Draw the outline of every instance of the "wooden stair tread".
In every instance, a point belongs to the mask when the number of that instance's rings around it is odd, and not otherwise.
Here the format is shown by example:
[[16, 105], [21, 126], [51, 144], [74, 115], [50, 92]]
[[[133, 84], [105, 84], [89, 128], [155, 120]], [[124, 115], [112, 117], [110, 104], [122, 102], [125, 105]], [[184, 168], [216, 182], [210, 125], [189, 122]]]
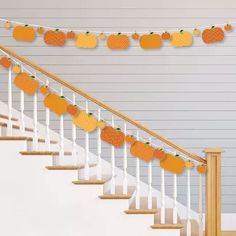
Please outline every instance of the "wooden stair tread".
[[184, 225], [179, 223], [177, 224], [155, 224], [150, 227], [153, 229], [181, 229], [185, 226]]
[[72, 182], [73, 184], [78, 185], [102, 185], [106, 183], [106, 182], [110, 180], [110, 178], [106, 178], [108, 179], [96, 180], [97, 179], [88, 180], [77, 180]]
[[[72, 166], [74, 165], [66, 165], [62, 166], [63, 165], [59, 166], [46, 166], [46, 169], [51, 170], [76, 170], [83, 169], [84, 167], [84, 165]], [[97, 166], [94, 164], [92, 165], [89, 166], [92, 167]]]
[[[23, 151], [21, 152], [20, 153], [20, 154], [25, 155], [33, 155], [31, 156], [38, 155], [51, 155], [55, 156], [57, 155], [58, 157], [59, 153], [58, 151]], [[70, 155], [73, 153], [71, 152], [64, 152], [64, 155]]]
[[[33, 128], [25, 127], [25, 131], [32, 132], [34, 132]], [[13, 124], [12, 127], [14, 129], [20, 129], [20, 126], [18, 125]], [[1, 122], [0, 121], [0, 126], [5, 127], [7, 127], [7, 123]]]
[[116, 200], [121, 199], [129, 199], [133, 196], [132, 195], [126, 194], [106, 194], [99, 196], [100, 199], [109, 200], [113, 200], [118, 199]]
[[[17, 140], [21, 141], [22, 140], [33, 141], [33, 138], [32, 137], [20, 136], [0, 136], [0, 140], [4, 141], [5, 140], [10, 140], [8, 141], [12, 140], [16, 140], [19, 141]], [[46, 142], [45, 139], [43, 139], [39, 138], [38, 141], [39, 143], [43, 143]], [[58, 142], [54, 140], [51, 140], [50, 143], [53, 144], [57, 144]]]
[[[9, 119], [8, 116], [1, 114], [0, 113], [0, 118], [8, 120]], [[11, 118], [12, 121], [18, 121], [18, 119], [16, 118]]]
[[130, 210], [126, 210], [125, 213], [128, 214], [155, 214], [159, 211], [156, 209], [128, 209]]

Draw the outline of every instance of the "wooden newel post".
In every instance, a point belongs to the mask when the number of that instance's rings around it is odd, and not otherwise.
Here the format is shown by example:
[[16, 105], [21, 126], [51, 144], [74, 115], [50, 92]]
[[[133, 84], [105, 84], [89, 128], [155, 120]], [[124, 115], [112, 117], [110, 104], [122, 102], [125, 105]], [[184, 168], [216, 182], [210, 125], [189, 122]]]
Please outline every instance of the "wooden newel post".
[[205, 151], [207, 162], [206, 186], [206, 227], [205, 232], [206, 232], [205, 236], [221, 236], [221, 154], [223, 150], [222, 149], [212, 148], [207, 148], [209, 149], [205, 149]]

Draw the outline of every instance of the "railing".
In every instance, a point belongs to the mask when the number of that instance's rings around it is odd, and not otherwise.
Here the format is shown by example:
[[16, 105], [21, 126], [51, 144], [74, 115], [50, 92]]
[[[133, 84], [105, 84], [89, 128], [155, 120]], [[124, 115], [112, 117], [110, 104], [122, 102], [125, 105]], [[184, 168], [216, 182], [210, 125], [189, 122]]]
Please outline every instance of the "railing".
[[[14, 61], [22, 65], [23, 69], [32, 74], [31, 69], [38, 73], [33, 72], [37, 79], [40, 73], [48, 78], [43, 83], [49, 86], [49, 79], [60, 85], [60, 94], [63, 95], [65, 87], [73, 92], [71, 104], [78, 104], [78, 101], [85, 100], [85, 105], [84, 109], [88, 114], [90, 105], [96, 105], [97, 120], [100, 120], [107, 112], [111, 118], [111, 126], [115, 127], [122, 122], [121, 127], [126, 135], [130, 129], [135, 130], [137, 140], [143, 140], [142, 136], [150, 136], [147, 140], [154, 146], [161, 146], [168, 152], [174, 154], [179, 153], [183, 158], [207, 165], [208, 170], [207, 174], [206, 191], [206, 227], [205, 231], [207, 236], [219, 236], [220, 228], [220, 162], [221, 150], [217, 149], [206, 149], [206, 159], [194, 154], [160, 134], [151, 130], [124, 114], [65, 81], [7, 48], [0, 44], [0, 50]], [[171, 222], [166, 222], [166, 208], [168, 207], [166, 193], [166, 171], [157, 166], [153, 161], [149, 161], [147, 165], [148, 186], [147, 191], [144, 196], [147, 197], [147, 210], [153, 210], [156, 204], [160, 209], [160, 224], [164, 225]], [[137, 157], [136, 162], [136, 174], [135, 191], [131, 201], [134, 201], [134, 209], [142, 209], [142, 185], [140, 179], [140, 172], [141, 162]], [[187, 223], [186, 226], [186, 235], [191, 236], [191, 170], [187, 168], [186, 187], [186, 197], [187, 201], [186, 214]], [[91, 177], [90, 158], [90, 135], [86, 131], [84, 139], [85, 143], [84, 152], [84, 173], [83, 178], [89, 181]], [[12, 112], [13, 107], [12, 102], [12, 74], [10, 67], [8, 75], [8, 117], [9, 119], [7, 132], [10, 137], [13, 133]], [[102, 180], [102, 162], [103, 150], [99, 128], [97, 132], [96, 146], [97, 166], [95, 176], [96, 180]], [[128, 148], [126, 142], [123, 148], [123, 161], [122, 194], [127, 196], [129, 187], [128, 178]], [[36, 93], [33, 99], [33, 118], [34, 122], [33, 129], [33, 147], [36, 152], [38, 149], [38, 140], [39, 136], [38, 129], [38, 98]], [[178, 225], [178, 176], [173, 173], [173, 189], [172, 224]], [[116, 150], [112, 145], [110, 154], [111, 172], [110, 188], [109, 194], [114, 195], [117, 193], [116, 188]], [[60, 167], [64, 165], [65, 157], [64, 116], [60, 116], [59, 163]], [[203, 223], [203, 175], [199, 174], [199, 235], [203, 235], [204, 230]], [[160, 173], [161, 185], [161, 200], [154, 204], [153, 199], [154, 195], [153, 180], [154, 167], [156, 173]], [[50, 142], [50, 111], [46, 108], [45, 127], [46, 125], [45, 136], [45, 145], [48, 151], [54, 150]], [[77, 130], [76, 125], [72, 125], [71, 144], [72, 156], [78, 159]], [[21, 135], [26, 135], [25, 126], [24, 103], [24, 91], [20, 93], [21, 130]], [[77, 165], [77, 159], [73, 163]]]

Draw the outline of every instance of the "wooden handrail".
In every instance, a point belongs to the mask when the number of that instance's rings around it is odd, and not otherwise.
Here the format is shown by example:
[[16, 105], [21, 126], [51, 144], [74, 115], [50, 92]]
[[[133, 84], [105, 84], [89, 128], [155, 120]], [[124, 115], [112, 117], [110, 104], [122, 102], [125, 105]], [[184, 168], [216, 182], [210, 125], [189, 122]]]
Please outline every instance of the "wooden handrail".
[[144, 126], [138, 122], [132, 119], [126, 115], [99, 100], [80, 89], [72, 85], [66, 81], [62, 79], [56, 75], [44, 69], [40, 66], [31, 62], [31, 61], [20, 55], [16, 53], [2, 45], [0, 45], [0, 49], [10, 56], [14, 57], [15, 58], [34, 69], [40, 72], [46, 76], [66, 87], [78, 94], [98, 105], [100, 107], [110, 112], [120, 118], [124, 120], [149, 134], [150, 135], [160, 140], [168, 145], [173, 148], [193, 159], [199, 162], [206, 164], [206, 160], [203, 158], [197, 155], [190, 152], [184, 148], [182, 146], [178, 145], [164, 136]]

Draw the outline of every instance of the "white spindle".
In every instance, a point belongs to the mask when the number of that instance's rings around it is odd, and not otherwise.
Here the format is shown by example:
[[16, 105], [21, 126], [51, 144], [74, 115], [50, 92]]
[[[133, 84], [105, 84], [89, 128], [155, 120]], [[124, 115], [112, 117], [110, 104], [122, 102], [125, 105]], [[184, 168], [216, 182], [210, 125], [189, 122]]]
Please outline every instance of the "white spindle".
[[203, 189], [202, 174], [199, 174], [199, 236], [203, 236], [204, 235], [203, 232], [204, 228], [203, 230]]
[[7, 130], [8, 136], [12, 136], [13, 132], [12, 134], [12, 71], [10, 66], [8, 76], [8, 128]]
[[178, 175], [174, 174], [173, 189], [173, 202], [174, 200], [173, 205], [173, 224], [177, 224], [178, 223], [177, 214], [177, 176]]
[[[48, 151], [52, 150], [51, 149], [50, 136], [50, 112], [49, 108], [46, 108], [46, 146]], [[49, 82], [47, 79], [46, 86], [49, 86]]]
[[[102, 172], [101, 157], [101, 139], [100, 134], [101, 136], [101, 131], [102, 130], [98, 129], [97, 136], [97, 176], [96, 176], [98, 180], [101, 180], [102, 178]], [[98, 119], [100, 122], [101, 118], [101, 110], [102, 109], [98, 108]]]
[[[75, 161], [76, 159], [76, 127], [72, 121], [72, 155], [74, 159]], [[74, 92], [73, 95], [73, 99], [72, 97], [73, 103], [74, 106], [76, 104], [76, 100]]]
[[166, 198], [165, 191], [165, 171], [162, 167], [161, 172], [161, 224], [165, 224], [165, 196]]
[[25, 132], [25, 128], [24, 113], [24, 91], [21, 90], [20, 93], [20, 105], [21, 121], [21, 132], [24, 137]]
[[[110, 187], [110, 194], [115, 194], [115, 149], [113, 145], [111, 147], [111, 173], [112, 171], [111, 175], [113, 176], [111, 176]], [[112, 127], [114, 127], [115, 123], [114, 125], [114, 118], [112, 115], [111, 122]]]
[[[123, 149], [124, 150], [123, 165], [123, 194], [127, 194], [128, 192], [127, 174], [127, 144], [125, 141]], [[124, 123], [124, 132], [125, 136], [127, 132], [127, 126], [125, 121]]]
[[[136, 158], [136, 192], [135, 205], [136, 209], [140, 209], [140, 162], [139, 158]], [[139, 140], [139, 132], [137, 129], [136, 139]]]
[[187, 236], [191, 236], [191, 183], [190, 168], [188, 168], [187, 171], [187, 226], [186, 228]]
[[[152, 189], [153, 191], [152, 186], [152, 161], [149, 161], [148, 164], [148, 209], [152, 209]], [[151, 145], [151, 138], [149, 138], [149, 142]]]
[[[84, 178], [85, 180], [89, 180], [90, 176], [89, 160], [89, 134], [87, 131], [85, 134], [85, 161], [84, 174]], [[88, 101], [85, 102], [86, 113], [90, 112], [89, 111], [88, 105]]]
[[[59, 154], [60, 153], [59, 157], [60, 161], [60, 164], [63, 165], [64, 161], [64, 118], [62, 114], [60, 117], [60, 150]], [[63, 89], [61, 86], [61, 90], [60, 95], [63, 96]]]
[[33, 113], [34, 119], [34, 130], [33, 145], [35, 151], [39, 150], [38, 149], [38, 118], [37, 111], [38, 113], [37, 102], [37, 93], [35, 93], [34, 96], [34, 115]]

